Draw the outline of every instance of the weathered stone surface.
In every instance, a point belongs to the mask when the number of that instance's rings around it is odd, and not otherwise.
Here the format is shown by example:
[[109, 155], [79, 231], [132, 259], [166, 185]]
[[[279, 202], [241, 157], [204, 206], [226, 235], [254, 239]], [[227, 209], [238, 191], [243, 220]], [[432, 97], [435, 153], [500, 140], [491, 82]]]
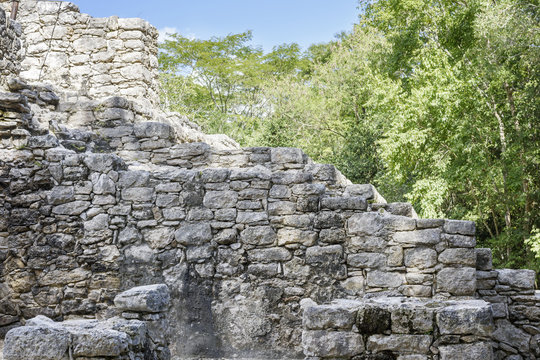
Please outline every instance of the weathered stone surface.
[[376, 253], [358, 253], [356, 254], [351, 254], [347, 256], [347, 264], [352, 267], [365, 268], [380, 268], [385, 266], [387, 259], [385, 255]]
[[440, 355], [440, 360], [468, 360], [472, 359], [493, 360], [494, 358], [492, 346], [486, 342], [478, 342], [480, 343], [464, 344], [460, 344], [443, 346], [439, 347]]
[[473, 236], [467, 236], [455, 234], [442, 234], [441, 238], [447, 241], [449, 246], [449, 247], [468, 248], [474, 248], [476, 245], [476, 238]]
[[330, 264], [332, 263], [337, 264], [341, 263], [343, 256], [343, 248], [339, 245], [333, 245], [331, 246], [324, 246], [326, 247], [315, 246], [311, 247], [306, 250], [306, 264]]
[[377, 213], [362, 213], [360, 214], [356, 214], [349, 218], [347, 222], [347, 229], [349, 234], [354, 235], [374, 235], [378, 233], [383, 227], [383, 220], [381, 215]]
[[385, 351], [391, 351], [403, 354], [425, 354], [429, 353], [429, 349], [433, 338], [429, 335], [408, 335], [404, 334], [380, 335], [376, 334], [369, 337], [366, 346], [367, 350], [380, 352]]
[[110, 329], [74, 329], [71, 331], [72, 339], [73, 355], [79, 357], [97, 357], [104, 356], [111, 357], [118, 356], [127, 351], [129, 343], [129, 338], [125, 333]]
[[473, 295], [476, 289], [476, 270], [473, 268], [443, 268], [437, 275], [437, 292], [448, 292], [454, 295]]
[[122, 165], [122, 161], [118, 156], [111, 154], [87, 154], [83, 160], [84, 164], [92, 171], [106, 173], [111, 170], [118, 170]]
[[75, 194], [73, 186], [58, 186], [53, 188], [47, 198], [48, 203], [52, 205], [57, 205], [69, 202], [75, 200], [74, 197]]
[[277, 239], [277, 236], [274, 230], [269, 226], [256, 226], [252, 227], [248, 227], [240, 233], [240, 238], [242, 242], [247, 244], [254, 245], [271, 245], [275, 243]]
[[158, 227], [154, 228], [141, 230], [145, 241], [147, 241], [153, 249], [154, 248], [159, 249], [164, 248], [170, 244], [173, 240], [175, 238], [174, 233], [174, 229], [169, 227]]
[[90, 207], [90, 203], [86, 201], [75, 201], [56, 206], [52, 208], [52, 213], [60, 215], [72, 215], [76, 216], [82, 213]]
[[128, 290], [117, 295], [114, 299], [115, 306], [121, 310], [139, 312], [148, 312], [152, 313], [165, 311], [170, 304], [170, 295], [168, 287], [164, 284], [157, 284], [155, 285], [151, 285], [136, 287]]
[[440, 241], [441, 229], [424, 229], [422, 230], [408, 231], [400, 232], [396, 232], [393, 236], [393, 240], [399, 243], [409, 244], [416, 245], [435, 245]]
[[312, 330], [337, 329], [345, 329], [350, 330], [356, 322], [356, 316], [360, 305], [357, 301], [339, 300], [328, 305], [319, 305], [307, 307], [304, 311], [303, 316], [303, 327]]
[[304, 349], [304, 353], [308, 356], [329, 357], [351, 357], [360, 354], [364, 352], [364, 344], [363, 342], [362, 335], [346, 331], [335, 331], [314, 330], [310, 331], [304, 331], [302, 334], [302, 344]]
[[178, 243], [184, 245], [197, 245], [212, 240], [212, 231], [210, 225], [206, 223], [198, 223], [196, 224], [186, 224], [180, 227], [175, 233], [175, 238]]
[[404, 274], [399, 273], [395, 272], [387, 272], [376, 270], [367, 272], [367, 285], [373, 287], [391, 288], [395, 288], [405, 283], [405, 278]]
[[361, 304], [357, 314], [357, 326], [361, 334], [382, 334], [389, 330], [391, 326], [391, 312], [383, 306], [376, 304], [365, 303]]
[[292, 255], [289, 250], [283, 248], [277, 247], [273, 247], [275, 248], [271, 248], [252, 250], [248, 252], [248, 258], [250, 261], [261, 262], [287, 261], [291, 259]]
[[505, 269], [496, 270], [498, 273], [498, 280], [500, 284], [507, 285], [518, 288], [527, 289], [533, 289], [535, 280], [535, 274], [534, 270], [523, 270]]
[[475, 223], [471, 221], [454, 220], [450, 220], [446, 219], [444, 225], [444, 231], [447, 233], [452, 234], [471, 235], [475, 235]]
[[271, 161], [274, 163], [303, 163], [303, 153], [301, 149], [295, 148], [290, 148], [283, 147], [279, 148], [271, 148]]
[[211, 208], [215, 208], [219, 209], [224, 208], [230, 208], [234, 207], [237, 201], [238, 197], [237, 192], [231, 191], [208, 191], [204, 197], [203, 203], [205, 207]]
[[439, 262], [444, 264], [461, 265], [473, 267], [476, 267], [476, 253], [474, 249], [466, 248], [453, 248], [444, 250], [438, 257]]
[[485, 271], [489, 271], [493, 269], [492, 262], [492, 250], [487, 248], [477, 248], [476, 250], [475, 248], [476, 256], [476, 266], [477, 270]]
[[312, 246], [315, 242], [317, 238], [317, 233], [312, 231], [308, 231], [296, 229], [288, 229], [284, 228], [278, 230], [277, 236], [278, 240], [278, 245], [282, 246], [292, 244], [301, 244], [307, 246]]
[[496, 321], [495, 326], [495, 330], [493, 333], [493, 338], [498, 341], [511, 346], [521, 352], [526, 353], [529, 349], [529, 343], [531, 336], [508, 321], [508, 320], [503, 319]]
[[490, 336], [493, 330], [493, 317], [490, 305], [483, 301], [472, 301], [462, 302], [458, 304], [445, 307], [437, 312], [436, 318], [440, 333], [444, 335], [452, 334], [465, 335]]
[[433, 267], [437, 264], [437, 252], [430, 248], [424, 248], [420, 247], [418, 248], [404, 249], [404, 263], [406, 267], [416, 268], [421, 269], [425, 269]]
[[64, 329], [46, 326], [28, 326], [24, 327], [20, 327], [10, 330], [6, 335], [4, 346], [4, 360], [19, 360], [23, 359], [30, 360], [54, 360], [63, 359], [67, 356], [68, 348], [71, 343], [71, 338], [69, 332]]

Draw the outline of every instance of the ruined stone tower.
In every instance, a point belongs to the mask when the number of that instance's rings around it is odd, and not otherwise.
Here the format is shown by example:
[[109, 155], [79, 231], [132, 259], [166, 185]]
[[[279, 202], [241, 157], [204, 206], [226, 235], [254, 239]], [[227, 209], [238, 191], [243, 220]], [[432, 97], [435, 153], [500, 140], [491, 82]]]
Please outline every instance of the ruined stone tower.
[[489, 249], [476, 249], [474, 222], [418, 218], [409, 203], [387, 203], [371, 184], [351, 184], [334, 166], [315, 163], [298, 148], [241, 148], [227, 136], [206, 135], [186, 118], [159, 109], [157, 73], [157, 31], [143, 19], [95, 18], [80, 13], [74, 4], [58, 1], [23, 1], [17, 23], [6, 19], [10, 1], [0, 0], [0, 336], [5, 338], [5, 359], [160, 359], [175, 358], [456, 360], [461, 359], [535, 359], [540, 357], [540, 296], [535, 291], [535, 272], [528, 270], [493, 269]]

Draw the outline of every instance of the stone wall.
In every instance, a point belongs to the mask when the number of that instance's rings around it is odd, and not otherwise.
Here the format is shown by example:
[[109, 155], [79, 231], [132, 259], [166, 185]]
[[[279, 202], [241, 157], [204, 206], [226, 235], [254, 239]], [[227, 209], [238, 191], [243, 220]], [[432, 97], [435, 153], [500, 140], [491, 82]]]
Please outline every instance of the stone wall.
[[[450, 359], [446, 354], [469, 354], [472, 350], [489, 359], [494, 349], [497, 359], [532, 359], [539, 356], [540, 306], [532, 271], [491, 269], [490, 251], [475, 248], [475, 227], [473, 222], [439, 219], [418, 219], [411, 204], [387, 203], [371, 184], [351, 184], [333, 165], [316, 164], [299, 149], [263, 147], [240, 149], [228, 138], [217, 136], [219, 147], [207, 144], [215, 139], [202, 133], [186, 119], [154, 109], [155, 30], [142, 20], [94, 19], [78, 12], [73, 3], [29, 0], [20, 4], [26, 55], [21, 76], [28, 79], [51, 82], [52, 86], [12, 78], [4, 80], [6, 92], [0, 92], [0, 336], [40, 314], [58, 321], [82, 318], [140, 317], [114, 306], [115, 295], [134, 286], [164, 283], [171, 289], [171, 306], [163, 317], [152, 317], [158, 333], [171, 339], [171, 353], [179, 358], [231, 357], [264, 358], [333, 358], [421, 360]], [[372, 315], [367, 323], [359, 318], [366, 305]], [[3, 54], [14, 46], [10, 41], [0, 43]], [[338, 324], [333, 316], [345, 313], [346, 322]], [[368, 328], [391, 320], [375, 332]], [[339, 355], [334, 349], [353, 349]], [[475, 328], [470, 319], [483, 321]], [[325, 322], [313, 325], [321, 315]], [[0, 0], [4, 7], [12, 2]]]
[[305, 354], [312, 359], [331, 359], [422, 360], [458, 360], [473, 359], [494, 360], [490, 336], [493, 331], [493, 318], [491, 308], [487, 302], [475, 300], [447, 301], [421, 300], [393, 297], [359, 301], [341, 300], [327, 305], [304, 304], [305, 309], [303, 319], [303, 342]]
[[20, 71], [21, 53], [21, 48], [20, 37], [22, 33], [20, 25], [16, 22], [12, 22], [2, 9], [0, 7], [0, 91], [7, 86], [7, 80], [12, 77], [18, 76]]
[[[2, 200], [6, 219], [0, 228], [0, 243], [5, 244], [3, 280], [12, 311], [6, 325], [41, 313], [56, 319], [77, 315], [111, 316], [115, 312], [110, 306], [114, 294], [126, 287], [164, 281], [172, 289], [171, 330], [175, 335], [172, 350], [175, 354], [203, 356], [223, 356], [228, 355], [301, 357], [301, 299], [308, 298], [322, 302], [371, 294], [450, 298], [474, 295], [476, 290], [474, 223], [461, 221], [414, 219], [409, 205], [375, 203], [379, 196], [371, 185], [349, 185], [333, 167], [314, 164], [298, 149], [282, 148], [245, 149], [241, 155], [250, 154], [247, 167], [216, 168], [216, 159], [229, 164], [232, 158], [214, 155], [210, 147], [199, 143], [176, 145], [176, 165], [128, 164], [114, 154], [79, 153], [59, 147], [59, 141], [51, 134], [29, 138], [26, 150], [4, 153], [2, 168], [6, 186]], [[171, 138], [171, 128], [164, 124], [139, 123], [136, 128], [140, 143]]]
[[119, 310], [123, 311], [122, 316], [107, 319], [100, 321], [96, 319], [80, 319], [55, 322], [44, 316], [40, 315], [27, 321], [25, 325], [11, 330], [6, 334], [3, 360], [54, 360], [59, 359], [101, 360], [105, 357], [123, 360], [170, 360], [170, 353], [162, 330], [166, 323], [164, 312], [169, 305], [170, 296], [168, 289], [164, 283], [134, 288], [120, 294], [115, 299], [115, 304]]
[[540, 294], [535, 291], [535, 272], [531, 270], [493, 269], [491, 265], [491, 249], [477, 249], [479, 261], [477, 266], [478, 296], [492, 305], [493, 313], [495, 320], [495, 330], [493, 334], [493, 339], [495, 343], [496, 359], [502, 359], [508, 358], [513, 359], [536, 359], [540, 358]]
[[[77, 6], [71, 3], [62, 1], [41, 1], [30, 0], [21, 2], [17, 20], [22, 25], [24, 45], [21, 77], [28, 82], [43, 82], [52, 84], [62, 100], [73, 101], [91, 98], [96, 99], [117, 95], [136, 100], [148, 107], [159, 105], [157, 62], [157, 30], [147, 22], [141, 19], [121, 19], [117, 17], [101, 18], [93, 18], [86, 14], [81, 14]], [[6, 11], [10, 10], [12, 0], [1, 0], [0, 4]]]

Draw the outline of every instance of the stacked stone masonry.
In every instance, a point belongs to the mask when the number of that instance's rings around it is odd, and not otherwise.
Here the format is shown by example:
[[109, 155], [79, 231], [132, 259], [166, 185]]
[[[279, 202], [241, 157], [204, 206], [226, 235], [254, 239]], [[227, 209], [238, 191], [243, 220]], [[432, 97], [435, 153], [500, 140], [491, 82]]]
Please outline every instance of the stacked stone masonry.
[[[534, 359], [540, 356], [540, 298], [535, 289], [535, 273], [527, 270], [492, 270], [490, 250], [475, 248], [475, 227], [473, 222], [441, 219], [418, 219], [410, 203], [387, 203], [372, 185], [351, 184], [334, 166], [313, 163], [299, 148], [238, 148], [226, 139], [213, 146], [184, 119], [156, 117], [157, 109], [144, 107], [137, 97], [110, 97], [104, 89], [75, 102], [64, 95], [70, 93], [56, 81], [37, 84], [23, 74], [6, 79], [7, 88], [0, 95], [0, 336], [40, 316], [63, 322], [62, 329], [84, 320], [101, 328], [114, 319], [154, 321], [155, 334], [163, 336], [155, 343], [164, 348], [168, 338], [172, 358], [193, 358], [366, 359], [432, 360], [477, 358], [482, 359]], [[171, 305], [158, 316], [140, 315], [140, 289], [116, 296], [129, 288], [160, 283], [168, 285]], [[43, 1], [25, 5], [33, 9], [61, 8], [68, 15], [75, 11], [70, 3]], [[23, 9], [22, 24], [47, 22], [55, 16], [40, 10], [26, 16]], [[95, 20], [80, 14], [91, 25]], [[23, 26], [25, 37], [32, 33]]]
[[[62, 1], [21, 1], [17, 18], [24, 30], [23, 37], [23, 57], [21, 76], [30, 82], [47, 82], [55, 85], [55, 90], [67, 101], [77, 101], [83, 99], [107, 97], [117, 95], [138, 100], [147, 106], [155, 106], [159, 105], [157, 62], [157, 30], [147, 22], [141, 19], [120, 19], [114, 16], [107, 18], [93, 18], [86, 14], [80, 13], [78, 7], [71, 3]], [[12, 0], [0, 0], [0, 6], [6, 11], [10, 11]]]
[[27, 321], [25, 325], [11, 330], [6, 335], [4, 351], [4, 360], [12, 360], [103, 359], [103, 357], [126, 360], [170, 360], [170, 354], [162, 329], [167, 326], [164, 312], [170, 303], [169, 289], [163, 284], [158, 284], [134, 288], [120, 294], [115, 299], [115, 304], [122, 313], [122, 317], [114, 317], [101, 321], [94, 319], [85, 319], [69, 320], [62, 322], [55, 322], [44, 316], [40, 315]]
[[13, 76], [18, 76], [20, 72], [21, 54], [21, 45], [19, 40], [22, 30], [19, 24], [11, 21], [6, 15], [4, 11], [0, 7], [0, 90], [6, 87], [6, 79]]

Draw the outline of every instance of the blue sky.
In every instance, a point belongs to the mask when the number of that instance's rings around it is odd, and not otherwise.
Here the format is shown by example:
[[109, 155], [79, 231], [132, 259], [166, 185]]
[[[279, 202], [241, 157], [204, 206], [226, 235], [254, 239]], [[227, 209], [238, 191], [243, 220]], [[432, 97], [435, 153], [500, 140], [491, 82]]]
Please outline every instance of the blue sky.
[[262, 45], [265, 51], [269, 51], [273, 46], [285, 43], [297, 42], [304, 50], [311, 44], [332, 40], [336, 34], [344, 30], [350, 30], [357, 19], [357, 0], [144, 0], [71, 0], [84, 12], [96, 17], [104, 17], [115, 15], [122, 17], [140, 17], [146, 19], [161, 31], [178, 32], [185, 36], [195, 37], [204, 39], [213, 36], [219, 36], [253, 30], [253, 45]]

